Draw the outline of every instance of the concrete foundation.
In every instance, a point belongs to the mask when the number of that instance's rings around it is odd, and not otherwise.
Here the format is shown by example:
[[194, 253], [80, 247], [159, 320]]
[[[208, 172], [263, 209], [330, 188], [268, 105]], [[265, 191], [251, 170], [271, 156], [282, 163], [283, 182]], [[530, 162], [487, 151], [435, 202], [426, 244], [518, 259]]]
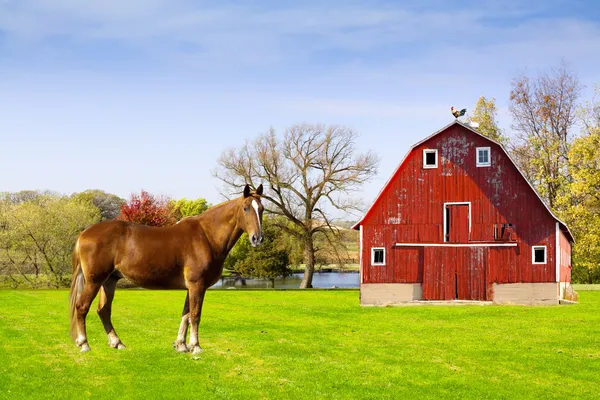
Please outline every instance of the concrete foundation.
[[558, 283], [522, 283], [500, 284], [493, 283], [493, 304], [510, 304], [533, 305], [555, 305], [559, 304], [559, 290]]
[[568, 296], [569, 290], [563, 290], [563, 299], [559, 299], [559, 283], [529, 283], [493, 284], [493, 300], [486, 302], [480, 302], [456, 300], [442, 301], [428, 301], [422, 300], [422, 283], [400, 283], [362, 284], [360, 290], [360, 305], [367, 306], [414, 305], [437, 304], [471, 304], [475, 303], [488, 304], [509, 304], [532, 305], [558, 305], [560, 300], [576, 301], [576, 292]]
[[419, 283], [396, 283], [388, 284], [383, 283], [379, 284], [362, 284], [360, 295], [361, 305], [385, 306], [387, 305], [400, 304], [416, 300], [420, 300], [422, 297], [422, 285]]

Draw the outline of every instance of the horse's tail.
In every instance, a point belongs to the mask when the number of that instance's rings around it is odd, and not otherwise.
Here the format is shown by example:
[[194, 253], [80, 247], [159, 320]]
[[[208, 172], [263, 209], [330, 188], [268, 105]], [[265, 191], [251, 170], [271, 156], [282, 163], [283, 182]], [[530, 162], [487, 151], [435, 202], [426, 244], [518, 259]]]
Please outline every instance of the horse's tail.
[[77, 326], [77, 314], [76, 303], [84, 287], [85, 280], [81, 266], [81, 263], [79, 255], [79, 239], [75, 246], [72, 257], [73, 267], [72, 281], [69, 294], [70, 308], [70, 332], [74, 341], [78, 335]]

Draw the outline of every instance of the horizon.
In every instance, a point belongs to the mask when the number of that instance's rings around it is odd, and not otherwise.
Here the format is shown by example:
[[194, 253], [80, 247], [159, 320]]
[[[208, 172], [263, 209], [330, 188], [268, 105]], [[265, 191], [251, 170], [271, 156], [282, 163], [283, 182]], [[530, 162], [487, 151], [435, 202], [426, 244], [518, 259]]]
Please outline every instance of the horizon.
[[[358, 193], [367, 209], [412, 145], [454, 121], [449, 107], [466, 108], [469, 115], [479, 96], [496, 99], [498, 125], [510, 136], [511, 119], [508, 110], [511, 80], [523, 73], [533, 78], [566, 60], [584, 86], [581, 99], [590, 99], [594, 84], [600, 84], [600, 7], [592, 1], [475, 2], [470, 0], [455, 6], [436, 0], [399, 5], [392, 1], [319, 3], [263, 2], [245, 6], [228, 3], [204, 6], [187, 0], [116, 3], [86, 4], [70, 0], [2, 0], [0, 4], [0, 144], [0, 191], [47, 190], [68, 194], [96, 188], [126, 199], [142, 190], [174, 198], [204, 198], [213, 205], [224, 200], [219, 194], [220, 182], [211, 175], [223, 150], [239, 146], [274, 127], [278, 133], [294, 124], [306, 122], [349, 126], [358, 132], [356, 152], [373, 151], [381, 158], [377, 175]], [[361, 217], [345, 213], [346, 220]]]

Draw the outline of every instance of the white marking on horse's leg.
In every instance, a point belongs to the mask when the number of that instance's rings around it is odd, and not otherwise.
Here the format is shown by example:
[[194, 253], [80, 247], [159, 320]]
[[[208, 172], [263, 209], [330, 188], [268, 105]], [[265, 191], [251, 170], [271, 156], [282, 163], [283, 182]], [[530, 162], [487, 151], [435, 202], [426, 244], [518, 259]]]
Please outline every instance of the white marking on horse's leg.
[[195, 324], [191, 324], [190, 333], [189, 347], [191, 348], [198, 345], [198, 333], [197, 328], [193, 325]]
[[177, 338], [175, 344], [176, 350], [179, 352], [187, 352], [188, 348], [186, 345], [186, 339], [189, 322], [189, 313], [182, 317], [182, 318]]
[[198, 330], [196, 326], [195, 328], [195, 324], [191, 324], [190, 333], [190, 340], [188, 346], [189, 351], [193, 354], [198, 354], [203, 352], [203, 349], [199, 346], [198, 337]]
[[189, 313], [182, 317], [182, 318], [177, 338], [177, 341], [185, 343], [186, 339], [189, 321]]
[[78, 346], [82, 346], [87, 340], [85, 336], [81, 334], [79, 334], [76, 340], [76, 345]]
[[258, 204], [256, 200], [252, 200], [252, 205], [255, 210], [257, 216], [257, 220], [259, 229], [259, 232], [262, 236], [261, 223], [259, 213], [259, 208]]
[[87, 337], [80, 333], [79, 334], [75, 342], [77, 346], [81, 347], [81, 352], [83, 353], [87, 352], [91, 350], [88, 343], [87, 342]]
[[122, 349], [126, 348], [125, 346], [117, 335], [113, 330], [108, 334], [109, 344], [110, 347], [118, 349]]

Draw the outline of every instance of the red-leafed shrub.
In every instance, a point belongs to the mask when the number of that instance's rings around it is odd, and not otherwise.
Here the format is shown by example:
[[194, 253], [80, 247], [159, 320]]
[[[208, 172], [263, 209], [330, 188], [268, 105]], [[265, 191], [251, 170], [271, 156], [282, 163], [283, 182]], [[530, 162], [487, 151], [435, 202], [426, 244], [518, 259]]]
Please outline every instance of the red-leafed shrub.
[[121, 206], [121, 212], [117, 219], [121, 220], [134, 222], [140, 224], [152, 226], [167, 226], [172, 225], [175, 221], [171, 214], [169, 203], [169, 199], [161, 197], [157, 197], [151, 194], [146, 191], [142, 190], [140, 194], [132, 194], [130, 199]]

